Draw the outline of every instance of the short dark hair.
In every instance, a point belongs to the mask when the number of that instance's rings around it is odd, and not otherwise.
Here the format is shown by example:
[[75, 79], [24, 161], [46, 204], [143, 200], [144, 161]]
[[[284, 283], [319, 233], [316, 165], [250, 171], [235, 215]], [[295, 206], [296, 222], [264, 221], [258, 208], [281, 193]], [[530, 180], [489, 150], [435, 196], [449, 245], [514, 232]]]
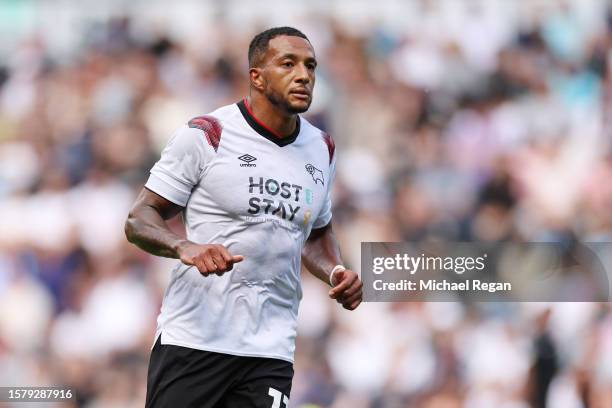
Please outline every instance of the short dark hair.
[[299, 37], [303, 38], [310, 42], [306, 35], [300, 31], [292, 27], [283, 26], [285, 27], [276, 27], [268, 29], [256, 35], [251, 41], [249, 46], [248, 57], [249, 67], [253, 67], [259, 64], [262, 56], [267, 52], [269, 41], [278, 36], [285, 35]]

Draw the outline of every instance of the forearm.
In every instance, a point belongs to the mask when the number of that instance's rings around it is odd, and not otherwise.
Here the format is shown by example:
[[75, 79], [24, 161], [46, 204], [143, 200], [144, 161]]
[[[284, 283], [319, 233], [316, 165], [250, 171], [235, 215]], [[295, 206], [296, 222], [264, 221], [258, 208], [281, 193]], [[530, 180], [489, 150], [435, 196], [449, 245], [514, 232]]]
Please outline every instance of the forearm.
[[136, 245], [140, 248], [154, 255], [171, 258], [179, 258], [178, 250], [181, 244], [186, 242], [183, 238], [170, 230], [166, 223], [158, 213], [154, 209], [142, 208], [135, 212], [131, 212], [125, 225], [125, 231], [128, 241]]
[[329, 225], [320, 230], [316, 230], [312, 232], [303, 249], [302, 254], [302, 261], [305, 267], [315, 276], [324, 282], [329, 285], [330, 275], [333, 268], [337, 265], [342, 264], [341, 256], [339, 246], [330, 223]]

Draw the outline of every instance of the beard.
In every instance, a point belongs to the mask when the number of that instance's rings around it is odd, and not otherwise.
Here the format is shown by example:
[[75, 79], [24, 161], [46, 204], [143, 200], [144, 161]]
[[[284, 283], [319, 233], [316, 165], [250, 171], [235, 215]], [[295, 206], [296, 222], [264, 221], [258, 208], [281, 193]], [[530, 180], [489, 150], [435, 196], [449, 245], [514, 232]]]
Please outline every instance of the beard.
[[285, 112], [291, 114], [297, 114], [305, 112], [308, 110], [311, 103], [311, 98], [306, 105], [293, 105], [285, 98], [278, 92], [268, 87], [266, 87], [264, 91], [264, 95], [269, 101], [272, 105]]

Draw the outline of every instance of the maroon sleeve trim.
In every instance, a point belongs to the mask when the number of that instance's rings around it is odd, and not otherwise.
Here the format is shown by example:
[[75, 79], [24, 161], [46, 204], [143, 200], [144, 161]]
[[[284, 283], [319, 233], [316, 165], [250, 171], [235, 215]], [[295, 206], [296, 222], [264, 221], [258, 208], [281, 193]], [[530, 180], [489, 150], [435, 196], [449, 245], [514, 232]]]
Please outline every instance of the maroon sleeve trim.
[[335, 152], [335, 144], [331, 136], [323, 131], [322, 135], [325, 142], [327, 146], [329, 155], [329, 164], [331, 165]]
[[220, 142], [222, 130], [222, 126], [218, 119], [211, 116], [206, 115], [202, 116], [199, 116], [192, 119], [187, 123], [190, 128], [196, 128], [202, 130], [206, 138], [209, 145], [217, 152]]

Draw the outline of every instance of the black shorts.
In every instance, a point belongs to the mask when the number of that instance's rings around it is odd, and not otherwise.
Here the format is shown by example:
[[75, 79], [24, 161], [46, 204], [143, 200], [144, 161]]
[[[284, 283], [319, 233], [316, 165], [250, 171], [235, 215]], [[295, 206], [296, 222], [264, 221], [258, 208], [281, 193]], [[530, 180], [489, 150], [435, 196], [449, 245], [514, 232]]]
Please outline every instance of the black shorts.
[[159, 337], [152, 350], [148, 371], [146, 404], [147, 408], [287, 408], [294, 371], [292, 363], [280, 359], [253, 357], [245, 357], [199, 350], [171, 345], [162, 345]]

